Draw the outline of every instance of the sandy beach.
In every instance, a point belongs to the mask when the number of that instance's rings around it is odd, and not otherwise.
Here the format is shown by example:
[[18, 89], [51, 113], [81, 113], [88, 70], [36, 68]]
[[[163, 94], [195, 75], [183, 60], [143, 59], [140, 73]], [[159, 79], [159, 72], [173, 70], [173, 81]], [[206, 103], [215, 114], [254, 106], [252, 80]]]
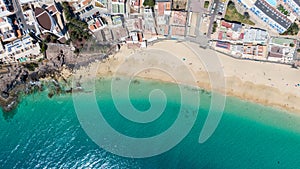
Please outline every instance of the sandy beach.
[[[291, 68], [291, 66], [271, 63], [248, 61], [250, 60], [238, 60], [216, 52], [209, 49], [202, 49], [196, 44], [187, 42], [169, 41], [162, 41], [150, 46], [146, 49], [128, 49], [127, 46], [122, 46], [121, 50], [116, 54], [101, 62], [95, 62], [88, 67], [80, 69], [75, 73], [75, 77], [80, 77], [89, 78], [91, 74], [97, 72], [97, 77], [118, 76], [136, 76], [144, 78], [183, 84], [196, 85], [210, 91], [212, 90], [224, 93], [229, 96], [234, 96], [245, 100], [279, 108], [300, 114], [300, 86], [297, 85], [300, 83], [300, 70]], [[213, 64], [204, 63], [210, 58]], [[223, 86], [222, 79], [226, 80], [226, 85]], [[216, 88], [211, 86], [212, 83], [217, 84]], [[218, 70], [222, 70], [221, 74]]]

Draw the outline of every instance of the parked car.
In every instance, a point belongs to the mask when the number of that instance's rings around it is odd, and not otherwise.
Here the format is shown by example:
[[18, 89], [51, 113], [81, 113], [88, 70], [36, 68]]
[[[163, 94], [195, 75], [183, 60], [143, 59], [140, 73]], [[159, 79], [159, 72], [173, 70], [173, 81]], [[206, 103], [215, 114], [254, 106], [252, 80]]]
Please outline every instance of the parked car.
[[94, 8], [91, 4], [90, 6], [89, 6], [85, 8], [87, 10], [85, 11], [89, 11]]
[[31, 29], [30, 32], [36, 34], [36, 31], [33, 29]]
[[24, 35], [28, 34], [27, 33], [26, 29], [25, 31], [24, 29], [22, 33], [24, 34], [22, 35]]

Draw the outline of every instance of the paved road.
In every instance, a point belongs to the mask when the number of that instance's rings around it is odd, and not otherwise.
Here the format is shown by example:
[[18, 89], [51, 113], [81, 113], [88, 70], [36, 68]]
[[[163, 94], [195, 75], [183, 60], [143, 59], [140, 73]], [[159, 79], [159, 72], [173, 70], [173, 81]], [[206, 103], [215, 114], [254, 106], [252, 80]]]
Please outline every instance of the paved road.
[[[188, 33], [188, 29], [192, 29], [191, 28], [186, 22], [185, 36], [185, 40], [193, 42], [199, 44], [200, 47], [206, 48], [208, 44], [208, 38], [200, 32], [200, 28], [202, 15], [204, 13], [203, 9], [199, 9], [201, 10], [197, 11], [198, 13], [196, 24], [197, 25], [191, 25], [195, 30], [195, 37], [189, 36]], [[191, 1], [189, 1], [188, 4], [188, 12], [192, 11], [191, 10]], [[189, 15], [186, 17], [188, 17], [187, 20], [190, 20]]]
[[15, 13], [18, 20], [20, 18], [21, 19], [21, 23], [24, 25], [23, 30], [29, 30], [27, 29], [31, 30], [34, 29], [35, 31], [35, 27], [34, 25], [30, 25], [26, 24], [25, 18], [23, 14], [22, 8], [20, 4], [19, 0], [12, 0], [15, 11]]
[[217, 12], [217, 11], [219, 4], [219, 0], [214, 0], [213, 4], [212, 5], [215, 3], [216, 3], [216, 6], [215, 6], [213, 14], [211, 15], [209, 27], [207, 35], [208, 38], [211, 38], [212, 28], [213, 30], [213, 25]]

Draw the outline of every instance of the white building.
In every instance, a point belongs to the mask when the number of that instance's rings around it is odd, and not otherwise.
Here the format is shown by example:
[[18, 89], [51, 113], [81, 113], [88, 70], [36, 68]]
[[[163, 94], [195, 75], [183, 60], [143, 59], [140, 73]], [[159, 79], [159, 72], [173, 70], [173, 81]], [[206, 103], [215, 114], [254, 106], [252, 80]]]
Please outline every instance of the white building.
[[243, 42], [246, 43], [255, 43], [265, 45], [267, 42], [269, 36], [266, 30], [259, 29], [253, 28], [249, 28], [251, 29], [245, 29], [244, 33], [244, 37]]
[[8, 1], [0, 0], [0, 17], [8, 16], [12, 14], [13, 14], [12, 7], [13, 6], [11, 1]]
[[38, 44], [34, 44], [33, 41], [34, 41], [29, 35], [22, 38], [23, 39], [18, 39], [4, 45], [4, 53], [0, 55], [0, 59], [1, 61], [6, 63], [15, 62], [23, 62], [34, 58], [40, 55], [40, 48]]
[[12, 22], [10, 18], [6, 17], [1, 17], [0, 20], [0, 38], [1, 38], [3, 42], [8, 42], [13, 40], [16, 39], [15, 33], [12, 26]]
[[296, 50], [296, 46], [297, 40], [293, 39], [284, 38], [276, 37], [272, 37], [269, 44], [268, 55], [268, 60], [277, 62], [288, 63], [292, 63], [293, 61]]

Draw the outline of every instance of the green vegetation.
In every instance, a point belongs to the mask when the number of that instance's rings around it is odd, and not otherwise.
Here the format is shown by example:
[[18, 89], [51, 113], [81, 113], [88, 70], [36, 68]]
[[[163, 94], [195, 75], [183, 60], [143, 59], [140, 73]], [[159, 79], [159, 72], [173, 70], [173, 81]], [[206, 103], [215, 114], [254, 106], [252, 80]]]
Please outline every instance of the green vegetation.
[[145, 6], [154, 7], [155, 5], [155, 0], [146, 0], [143, 2], [143, 6]]
[[299, 31], [299, 28], [297, 24], [295, 23], [293, 23], [285, 32], [280, 35], [297, 35]]
[[289, 13], [289, 11], [288, 11], [280, 4], [277, 9], [283, 14], [286, 15], [290, 14]]
[[44, 39], [46, 43], [57, 43], [58, 38], [55, 34], [47, 33], [46, 32], [45, 37]]
[[75, 17], [75, 16], [73, 12], [72, 11], [71, 7], [70, 7], [68, 2], [63, 2], [62, 4], [63, 8], [63, 12], [67, 21], [73, 20], [71, 19]]
[[291, 42], [290, 47], [294, 47], [295, 45], [296, 44], [292, 43]]
[[[87, 29], [88, 28], [80, 27], [72, 23], [67, 23], [68, 30], [70, 35], [70, 40], [73, 42], [79, 41], [79, 39], [82, 43], [83, 39], [86, 40], [90, 39], [91, 35], [89, 34], [88, 30], [86, 30], [84, 29]], [[82, 31], [84, 30], [85, 30], [86, 31]]]
[[70, 39], [65, 43], [69, 44], [71, 41], [76, 48], [77, 49], [75, 53], [79, 53], [80, 50], [77, 48], [82, 48], [82, 47], [86, 41], [87, 41], [91, 38], [91, 34], [89, 33], [88, 24], [76, 18], [71, 8], [68, 3], [69, 2], [64, 2], [62, 3], [63, 7], [63, 10], [65, 17], [67, 21], [67, 27], [70, 37]]
[[296, 52], [299, 52], [300, 54], [300, 48], [296, 50], [298, 51]]
[[45, 53], [48, 47], [45, 41], [39, 43], [40, 47], [40, 51], [41, 53]]
[[282, 45], [294, 43], [294, 40], [292, 39], [281, 37], [274, 37], [273, 39], [272, 37], [272, 41], [271, 39], [272, 43], [274, 43]]
[[213, 24], [213, 28], [212, 33], [215, 33], [218, 25], [217, 26], [216, 20]]
[[172, 9], [175, 10], [186, 10], [187, 4], [187, 0], [172, 0]]
[[34, 71], [36, 67], [37, 69], [38, 65], [38, 64], [33, 62], [31, 63], [27, 63], [23, 66], [26, 68], [30, 71]]
[[231, 1], [229, 1], [225, 16], [225, 19], [229, 21], [234, 21], [239, 22], [250, 25], [255, 25], [255, 23], [250, 20], [249, 17], [251, 16], [245, 16], [239, 13], [236, 8], [234, 3]]
[[80, 49], [76, 48], [74, 51], [74, 53], [78, 55], [80, 53]]
[[244, 16], [246, 19], [250, 19], [250, 14], [248, 12], [244, 12]]
[[204, 4], [204, 8], [208, 8], [210, 3], [208, 2], [210, 1], [205, 1]]

